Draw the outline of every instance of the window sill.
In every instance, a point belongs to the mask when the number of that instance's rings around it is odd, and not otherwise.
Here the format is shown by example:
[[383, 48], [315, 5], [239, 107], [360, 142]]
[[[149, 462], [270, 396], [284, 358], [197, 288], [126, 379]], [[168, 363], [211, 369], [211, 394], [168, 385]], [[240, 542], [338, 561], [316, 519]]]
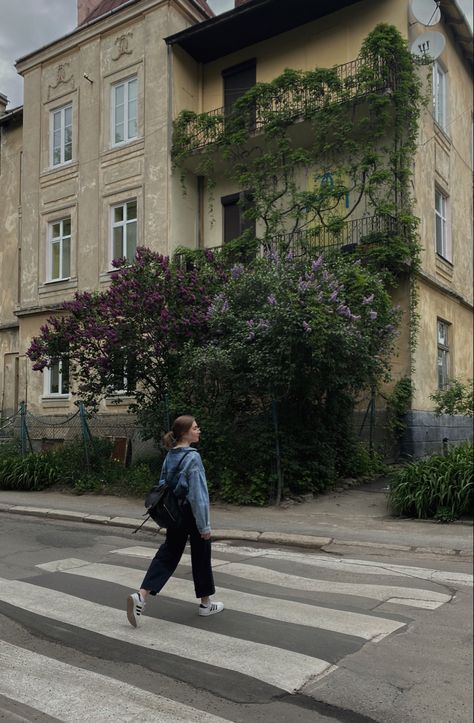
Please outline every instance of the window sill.
[[105, 399], [105, 405], [111, 407], [124, 406], [128, 406], [135, 401], [135, 396], [131, 394], [127, 393], [118, 393], [116, 394], [108, 395]]
[[433, 120], [435, 135], [436, 139], [442, 143], [446, 148], [448, 150], [450, 150], [452, 143], [451, 139], [446, 130], [443, 129], [438, 123], [433, 116]]
[[46, 178], [62, 172], [72, 172], [77, 171], [78, 167], [78, 160], [74, 160], [55, 166], [46, 168], [40, 175], [40, 179]]
[[53, 293], [57, 291], [62, 291], [77, 288], [77, 277], [70, 277], [66, 279], [61, 279], [49, 281], [45, 281], [44, 283], [39, 286], [38, 291], [39, 295], [44, 295]]
[[101, 155], [101, 159], [104, 161], [117, 156], [127, 155], [130, 151], [137, 150], [144, 150], [144, 138], [143, 136], [112, 146], [108, 147], [104, 149]]
[[69, 394], [67, 395], [56, 395], [58, 396], [46, 395], [41, 398], [41, 403], [43, 408], [54, 408], [52, 407], [61, 408], [65, 408], [69, 407], [71, 398]]

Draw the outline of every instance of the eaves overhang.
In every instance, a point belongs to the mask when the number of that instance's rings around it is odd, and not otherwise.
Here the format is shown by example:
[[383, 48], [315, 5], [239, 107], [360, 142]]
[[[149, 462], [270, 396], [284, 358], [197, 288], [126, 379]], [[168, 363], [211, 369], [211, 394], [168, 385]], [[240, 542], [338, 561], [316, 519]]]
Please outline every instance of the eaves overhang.
[[22, 121], [23, 117], [23, 106], [19, 106], [5, 112], [4, 114], [0, 116], [0, 125], [6, 125], [12, 122], [18, 122]]
[[206, 63], [320, 18], [360, 2], [360, 0], [279, 0], [251, 0], [242, 5], [166, 38], [167, 45], [177, 45], [182, 48], [198, 62]]
[[443, 20], [450, 29], [456, 42], [459, 47], [464, 58], [472, 71], [474, 57], [473, 54], [473, 33], [465, 15], [456, 0], [440, 0], [439, 4], [442, 14]]

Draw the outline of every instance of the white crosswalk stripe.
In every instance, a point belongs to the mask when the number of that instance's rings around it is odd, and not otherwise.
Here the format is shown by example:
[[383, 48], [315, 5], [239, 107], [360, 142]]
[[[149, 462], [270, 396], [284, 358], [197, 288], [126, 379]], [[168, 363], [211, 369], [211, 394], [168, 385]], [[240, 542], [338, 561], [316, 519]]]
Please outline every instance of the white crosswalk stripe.
[[[236, 673], [291, 693], [335, 671], [341, 656], [357, 650], [368, 641], [376, 643], [407, 625], [406, 614], [410, 608], [433, 610], [453, 599], [446, 586], [437, 591], [432, 583], [448, 584], [435, 576], [435, 570], [325, 557], [295, 552], [225, 546], [218, 543], [212, 547], [222, 555], [213, 559], [214, 571], [225, 583], [217, 588], [229, 611], [235, 614], [233, 631], [220, 626], [225, 617], [218, 616], [218, 626], [203, 624], [201, 618], [184, 613], [183, 623], [168, 618], [155, 617], [156, 611], [145, 616], [141, 627], [135, 630], [127, 622], [124, 610], [108, 604], [108, 590], [101, 583], [120, 587], [114, 602], [140, 586], [145, 570], [129, 566], [133, 559], [147, 562], [156, 554], [154, 548], [139, 545], [110, 550], [107, 562], [90, 562], [84, 559], [70, 558], [41, 563], [36, 566], [42, 573], [53, 573], [53, 578], [35, 577], [34, 582], [0, 579], [0, 600], [12, 606], [12, 599], [28, 614], [47, 617], [54, 624], [65, 624], [79, 630], [133, 646], [139, 656], [144, 649], [154, 654], [192, 661], [207, 668], [214, 679], [216, 669], [227, 675]], [[224, 719], [103, 675], [56, 660], [7, 643], [0, 643], [0, 688], [6, 697], [64, 721], [153, 721], [157, 723], [228, 723]], [[160, 593], [160, 598], [177, 600], [197, 609], [193, 583], [190, 578], [191, 557], [186, 553], [181, 560], [178, 575], [172, 577]], [[357, 580], [362, 575], [389, 576], [393, 579], [376, 584]], [[458, 575], [459, 585], [469, 585], [469, 576]], [[327, 595], [339, 595], [339, 602], [327, 604]], [[92, 581], [83, 589], [90, 591], [83, 596], [81, 577]], [[288, 634], [282, 634], [285, 625], [294, 626]], [[393, 605], [401, 606], [399, 614], [393, 615]], [[92, 600], [95, 588], [102, 597]], [[53, 678], [55, 689], [54, 697], [49, 683]], [[342, 572], [344, 579], [323, 579], [335, 577]], [[334, 640], [341, 648], [333, 653]], [[423, 580], [433, 589], [423, 589]], [[311, 593], [322, 598], [323, 605]], [[374, 601], [369, 609], [367, 599]], [[72, 584], [71, 575], [79, 582]], [[70, 593], [79, 590], [79, 597]]]
[[[327, 608], [279, 599], [269, 598], [220, 587], [218, 592], [225, 600], [226, 609], [231, 609], [284, 622], [304, 625], [346, 634], [377, 642], [387, 635], [403, 627], [404, 623], [374, 616]], [[38, 565], [41, 569], [54, 572], [59, 570], [67, 573], [110, 582], [138, 589], [143, 577], [143, 571], [106, 564], [89, 564], [85, 561], [74, 559], [67, 559]], [[192, 602], [194, 596], [193, 582], [172, 577], [160, 593], [161, 596]]]
[[[248, 547], [236, 547], [229, 543], [216, 541], [213, 545], [213, 552], [237, 553], [241, 556], [283, 560], [302, 563], [306, 565], [344, 572], [388, 576], [395, 576], [416, 578], [442, 584], [472, 587], [474, 583], [474, 578], [472, 574], [402, 565], [364, 560], [340, 558], [332, 556], [326, 557], [319, 555], [310, 555], [306, 553], [284, 550], [263, 549]], [[136, 548], [127, 548], [131, 550]]]
[[[429, 590], [408, 587], [341, 582], [330, 580], [315, 579], [284, 573], [259, 566], [213, 558], [213, 566], [216, 571], [235, 577], [262, 583], [277, 585], [283, 589], [299, 590], [366, 597], [381, 601], [407, 605], [424, 608], [433, 609], [451, 600], [452, 596], [445, 593]], [[156, 553], [148, 547], [137, 547], [111, 551], [116, 553], [149, 559]], [[180, 564], [190, 566], [190, 556], [184, 554]], [[366, 572], [362, 566], [358, 572]]]
[[147, 723], [230, 723], [226, 719], [218, 717], [109, 677], [77, 667], [0, 640], [0, 688], [2, 695], [68, 723], [134, 721]]
[[122, 611], [63, 593], [49, 590], [24, 582], [0, 579], [0, 599], [7, 603], [13, 599], [20, 599], [22, 608], [31, 612], [118, 640], [158, 651], [169, 653], [210, 665], [214, 665], [248, 675], [289, 692], [299, 689], [310, 679], [314, 679], [330, 671], [333, 666], [325, 660], [286, 650], [284, 656], [284, 666], [281, 661], [281, 650], [272, 646], [227, 636], [222, 634], [148, 617], [146, 628], [133, 629], [129, 625]]

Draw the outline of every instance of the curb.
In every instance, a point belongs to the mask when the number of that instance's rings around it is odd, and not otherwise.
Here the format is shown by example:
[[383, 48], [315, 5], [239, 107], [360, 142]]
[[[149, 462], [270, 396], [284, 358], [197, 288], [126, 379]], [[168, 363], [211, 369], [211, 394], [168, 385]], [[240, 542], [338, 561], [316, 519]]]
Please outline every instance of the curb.
[[[212, 540], [233, 540], [251, 542], [263, 542], [279, 545], [332, 552], [332, 547], [353, 547], [398, 552], [402, 552], [469, 557], [473, 555], [473, 550], [391, 544], [376, 542], [368, 542], [356, 540], [339, 540], [335, 538], [277, 532], [228, 529], [217, 529], [212, 532]], [[4, 504], [0, 502], [0, 512], [58, 520], [82, 522], [135, 530], [143, 522], [138, 518], [117, 516], [113, 517], [76, 511]], [[148, 520], [140, 528], [145, 531], [149, 531], [162, 536], [166, 534], [165, 528], [158, 528], [154, 522]]]

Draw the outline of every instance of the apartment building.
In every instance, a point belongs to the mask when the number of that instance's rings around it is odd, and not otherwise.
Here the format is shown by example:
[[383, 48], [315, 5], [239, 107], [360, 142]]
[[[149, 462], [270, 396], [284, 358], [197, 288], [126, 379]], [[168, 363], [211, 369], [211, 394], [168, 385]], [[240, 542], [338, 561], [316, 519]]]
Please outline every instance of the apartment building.
[[[0, 204], [1, 237], [0, 378], [3, 416], [24, 399], [36, 414], [65, 415], [73, 410], [68, 370], [56, 365], [44, 374], [33, 372], [24, 355], [30, 341], [50, 314], [77, 291], [104, 289], [109, 283], [112, 259], [120, 255], [132, 259], [137, 244], [170, 254], [179, 246], [194, 248], [220, 247], [250, 227], [241, 210], [246, 191], [230, 181], [222, 158], [212, 188], [199, 165], [199, 154], [212, 144], [218, 150], [219, 124], [212, 123], [213, 135], [202, 138], [184, 162], [185, 194], [180, 170], [172, 165], [173, 123], [183, 110], [226, 119], [237, 99], [257, 82], [270, 82], [287, 69], [339, 68], [346, 78], [357, 65], [363, 41], [379, 22], [393, 24], [410, 44], [425, 30], [440, 32], [446, 40], [444, 50], [429, 69], [432, 97], [421, 117], [413, 178], [414, 213], [420, 218], [421, 268], [416, 277], [418, 326], [416, 350], [409, 342], [414, 321], [410, 309], [410, 280], [402, 278], [393, 295], [405, 312], [397, 355], [393, 361], [394, 380], [411, 376], [414, 389], [404, 449], [412, 455], [435, 450], [445, 435], [453, 440], [470, 433], [466, 420], [435, 419], [430, 395], [453, 378], [472, 378], [472, 154], [472, 33], [455, 0], [442, 0], [438, 25], [426, 28], [412, 15], [408, 0], [369, 0], [310, 3], [305, 0], [245, 0], [226, 13], [215, 16], [204, 0], [79, 0], [77, 30], [19, 60], [16, 67], [25, 80], [24, 107], [0, 115], [3, 159], [1, 182], [7, 191]], [[380, 223], [366, 200], [347, 219], [341, 245], [357, 244]], [[117, 398], [103, 401], [100, 412], [111, 414], [126, 410], [128, 400], [125, 394], [117, 407]], [[295, 124], [295, 133], [311, 142], [309, 125]], [[259, 239], [265, 233], [261, 218], [250, 229]]]

